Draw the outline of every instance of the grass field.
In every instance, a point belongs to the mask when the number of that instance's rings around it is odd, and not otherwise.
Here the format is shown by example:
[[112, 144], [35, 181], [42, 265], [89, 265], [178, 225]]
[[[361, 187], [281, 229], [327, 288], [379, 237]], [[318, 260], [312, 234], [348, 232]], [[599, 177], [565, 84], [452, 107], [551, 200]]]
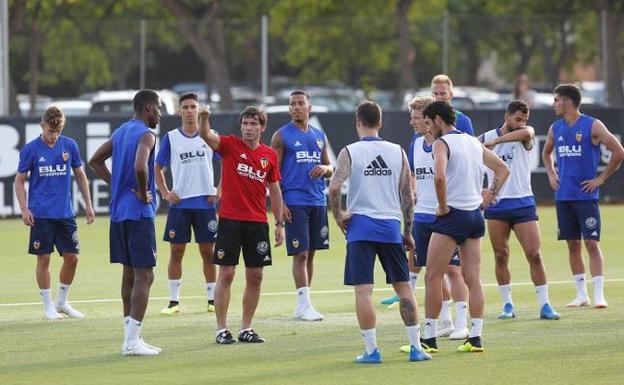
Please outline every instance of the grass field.
[[[158, 243], [159, 261], [143, 330], [146, 340], [164, 349], [159, 357], [122, 357], [119, 352], [123, 338], [121, 304], [119, 299], [120, 266], [108, 264], [108, 217], [98, 217], [96, 224], [87, 227], [80, 217], [81, 260], [70, 297], [75, 307], [87, 314], [85, 320], [45, 321], [34, 277], [35, 259], [25, 254], [28, 230], [17, 220], [0, 221], [1, 246], [0, 257], [0, 384], [220, 384], [444, 384], [624, 384], [624, 290], [623, 233], [619, 231], [624, 215], [624, 206], [606, 206], [602, 207], [603, 232], [602, 245], [605, 256], [605, 293], [610, 306], [605, 311], [591, 308], [565, 309], [565, 304], [575, 296], [564, 243], [555, 241], [555, 221], [553, 207], [541, 207], [542, 249], [550, 283], [551, 304], [563, 315], [560, 321], [540, 321], [533, 287], [529, 282], [528, 266], [514, 241], [512, 248], [513, 297], [517, 307], [518, 319], [502, 321], [496, 318], [501, 306], [493, 271], [493, 258], [487, 237], [483, 243], [483, 280], [486, 286], [485, 354], [461, 354], [454, 351], [458, 342], [439, 339], [440, 351], [430, 362], [412, 363], [397, 349], [408, 339], [397, 311], [378, 306], [378, 342], [385, 362], [379, 366], [356, 366], [351, 360], [364, 349], [354, 313], [352, 290], [341, 283], [345, 242], [335, 224], [331, 223], [332, 249], [317, 255], [312, 297], [317, 309], [327, 317], [322, 322], [306, 323], [291, 319], [295, 298], [290, 269], [290, 260], [283, 247], [274, 251], [274, 266], [266, 269], [262, 296], [254, 326], [269, 342], [262, 345], [219, 346], [214, 343], [215, 325], [214, 314], [206, 314], [200, 259], [195, 247], [189, 248], [185, 259], [181, 305], [183, 313], [172, 317], [161, 316], [158, 311], [168, 301], [166, 269], [169, 246], [163, 242]], [[230, 324], [235, 331], [240, 321], [243, 274], [236, 278], [230, 309]], [[390, 293], [378, 266], [375, 302]], [[53, 290], [56, 294], [60, 258], [52, 261]], [[161, 235], [165, 217], [158, 217], [157, 232]], [[418, 288], [417, 297], [421, 303], [424, 290]]]

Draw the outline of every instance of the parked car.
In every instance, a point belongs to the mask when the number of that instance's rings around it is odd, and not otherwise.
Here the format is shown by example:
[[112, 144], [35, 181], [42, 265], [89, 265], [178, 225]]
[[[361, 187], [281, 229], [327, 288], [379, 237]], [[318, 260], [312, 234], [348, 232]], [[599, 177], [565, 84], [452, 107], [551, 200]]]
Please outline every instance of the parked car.
[[[130, 115], [134, 113], [133, 108], [132, 101], [138, 90], [121, 90], [117, 91], [100, 91], [93, 96], [90, 112], [91, 115]], [[172, 115], [176, 115], [179, 104], [179, 98], [177, 93], [166, 89], [156, 91], [160, 96], [163, 107], [163, 114]]]
[[88, 100], [72, 99], [61, 99], [57, 100], [50, 101], [50, 105], [54, 105], [60, 108], [64, 112], [66, 116], [85, 116], [89, 114], [92, 104], [92, 102]]

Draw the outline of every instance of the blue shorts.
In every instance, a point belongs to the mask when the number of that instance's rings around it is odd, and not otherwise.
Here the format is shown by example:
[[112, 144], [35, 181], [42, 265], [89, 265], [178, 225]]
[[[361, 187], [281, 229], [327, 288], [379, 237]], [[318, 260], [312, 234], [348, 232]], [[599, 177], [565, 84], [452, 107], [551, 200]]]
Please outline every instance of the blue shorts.
[[468, 238], [479, 238], [484, 236], [485, 230], [485, 223], [480, 209], [476, 209], [471, 211], [466, 211], [457, 209], [450, 207], [450, 212], [446, 215], [437, 218], [433, 225], [433, 232], [443, 234], [452, 237], [459, 246]]
[[347, 252], [345, 264], [344, 281], [344, 285], [351, 285], [374, 284], [374, 276], [375, 256], [377, 255], [383, 268], [386, 273], [386, 283], [404, 282], [409, 281], [408, 266], [404, 248], [402, 244], [367, 241], [355, 241], [347, 243]]
[[35, 225], [30, 228], [30, 237], [28, 253], [38, 255], [51, 254], [54, 250], [54, 246], [61, 256], [65, 252], [79, 254], [79, 242], [77, 230], [77, 226], [75, 218], [52, 219], [46, 219], [34, 218]]
[[139, 268], [147, 268], [156, 266], [156, 243], [154, 221], [152, 218], [137, 220], [127, 220], [120, 222], [110, 222], [110, 263], [119, 263], [125, 266]]
[[532, 205], [532, 206], [523, 207], [510, 210], [485, 210], [484, 215], [485, 219], [492, 220], [498, 220], [506, 222], [512, 227], [517, 224], [533, 221], [538, 221], [538, 216], [536, 210], [536, 206]]
[[191, 239], [191, 227], [195, 235], [195, 239], [196, 243], [213, 243], [216, 241], [218, 225], [215, 209], [187, 209], [169, 208], [163, 239], [165, 241], [172, 243], [180, 244], [189, 243]]
[[598, 241], [600, 240], [601, 223], [598, 202], [594, 200], [583, 200], [579, 201], [556, 201], [556, 209], [558, 224], [558, 240], [571, 240], [590, 239]]
[[[428, 245], [433, 231], [433, 223], [419, 222], [414, 222], [412, 232], [415, 242], [415, 267], [422, 267], [426, 266]], [[460, 262], [458, 249], [456, 248], [449, 265], [460, 266]]]
[[286, 222], [285, 230], [286, 240], [287, 255], [294, 255], [303, 251], [329, 249], [329, 233], [327, 213], [327, 208], [324, 206], [288, 206], [292, 216], [292, 222]]

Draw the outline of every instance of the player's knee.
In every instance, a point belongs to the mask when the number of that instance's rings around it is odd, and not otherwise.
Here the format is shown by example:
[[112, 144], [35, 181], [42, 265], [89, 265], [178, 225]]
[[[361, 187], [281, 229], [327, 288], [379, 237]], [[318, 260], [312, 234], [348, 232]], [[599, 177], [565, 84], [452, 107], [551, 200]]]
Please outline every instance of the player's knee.
[[263, 276], [262, 271], [251, 271], [246, 273], [246, 281], [248, 285], [256, 286], [260, 286], [262, 281]]
[[568, 240], [567, 242], [568, 248], [570, 253], [580, 253], [581, 251], [581, 241], [579, 240]]
[[509, 260], [509, 249], [507, 248], [498, 248], [494, 250], [495, 262], [498, 265], [507, 265]]
[[541, 255], [541, 253], [539, 249], [535, 250], [528, 250], [526, 253], [526, 258], [529, 264], [533, 266], [542, 264]]
[[63, 255], [64, 263], [68, 265], [73, 266], [77, 265], [78, 261], [79, 258], [77, 254], [65, 254]]
[[591, 239], [587, 239], [585, 240], [584, 240], [586, 251], [591, 255], [595, 254], [600, 252], [599, 242], [595, 240]]

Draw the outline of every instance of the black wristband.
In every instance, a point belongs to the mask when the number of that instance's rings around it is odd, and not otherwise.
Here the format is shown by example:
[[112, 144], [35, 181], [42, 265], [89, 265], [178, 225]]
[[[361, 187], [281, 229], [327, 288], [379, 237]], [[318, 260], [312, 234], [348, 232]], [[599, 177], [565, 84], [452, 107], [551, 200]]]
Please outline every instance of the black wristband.
[[285, 222], [283, 221], [279, 221], [275, 222], [275, 224], [276, 228], [277, 226], [281, 226], [283, 227], [285, 226]]

